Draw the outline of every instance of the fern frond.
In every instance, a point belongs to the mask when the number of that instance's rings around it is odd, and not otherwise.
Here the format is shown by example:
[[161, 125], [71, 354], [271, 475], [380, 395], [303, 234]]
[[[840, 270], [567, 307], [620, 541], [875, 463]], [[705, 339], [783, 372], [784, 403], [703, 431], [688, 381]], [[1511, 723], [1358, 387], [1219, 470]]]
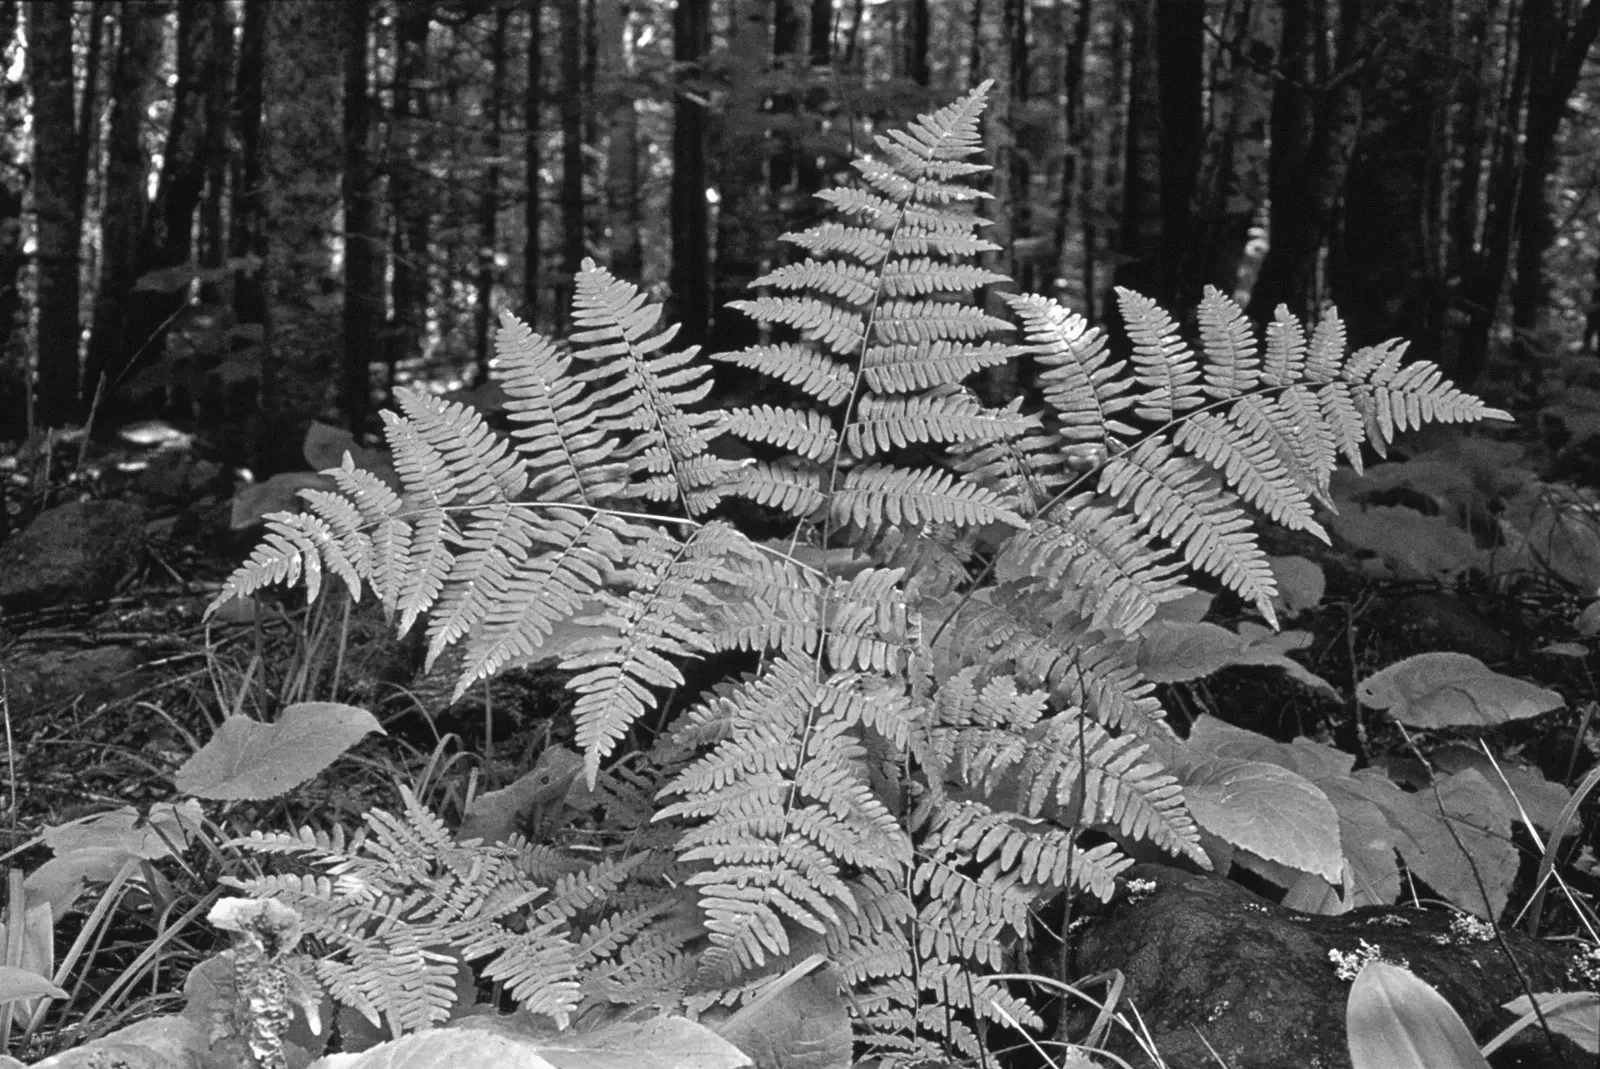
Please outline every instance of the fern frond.
[[619, 443], [600, 428], [593, 401], [586, 388], [589, 380], [572, 372], [570, 358], [561, 356], [551, 342], [536, 334], [509, 313], [503, 313], [496, 337], [495, 375], [508, 396], [506, 407], [520, 452], [529, 470], [529, 492], [539, 498], [595, 506], [622, 493], [624, 468], [613, 458]]
[[[982, 307], [939, 300], [912, 301], [894, 300], [882, 303], [873, 318], [874, 340], [889, 344], [910, 344], [939, 340], [974, 340], [983, 338], [998, 330], [1010, 330], [1010, 323], [988, 314]], [[929, 276], [936, 284], [954, 287], [954, 283], [938, 272]]]
[[266, 517], [267, 533], [244, 564], [232, 574], [207, 609], [208, 614], [234, 597], [246, 597], [265, 586], [281, 583], [293, 586], [305, 577], [308, 599], [314, 600], [320, 591], [325, 555], [336, 574], [352, 573], [354, 568], [327, 522], [318, 516], [306, 513], [275, 512]]
[[1007, 302], [1022, 320], [1026, 333], [1026, 351], [1047, 369], [1040, 376], [1045, 401], [1056, 417], [1061, 438], [1067, 441], [1109, 444], [1111, 440], [1135, 436], [1136, 430], [1118, 417], [1133, 407], [1132, 380], [1126, 373], [1127, 362], [1109, 358], [1103, 332], [1052, 299], [1030, 295], [1007, 295]]
[[727, 432], [748, 441], [770, 443], [812, 461], [819, 461], [832, 455], [838, 444], [837, 436], [828, 420], [819, 412], [809, 409], [777, 408], [768, 404], [733, 410], [729, 413], [725, 427]]
[[[1303, 326], [1297, 318], [1291, 314], [1286, 305], [1280, 304], [1275, 310], [1273, 322], [1266, 327], [1266, 345], [1260, 381], [1269, 386], [1283, 386], [1299, 381], [1305, 374], [1307, 345]], [[1342, 340], [1338, 355], [1342, 359]]]
[[678, 331], [677, 324], [656, 332], [662, 306], [650, 303], [646, 295], [586, 258], [574, 282], [573, 312], [575, 356], [615, 373], [619, 381], [596, 390], [591, 399], [598, 407], [598, 428], [628, 437], [615, 454], [640, 481], [628, 493], [656, 501], [679, 500], [691, 516], [716, 503], [720, 477], [731, 465], [707, 454], [709, 442], [721, 432], [721, 414], [693, 410], [711, 390], [710, 366], [694, 360], [698, 347], [675, 351], [668, 348]]
[[707, 652], [713, 647], [705, 634], [709, 611], [720, 602], [713, 590], [736, 577], [728, 561], [737, 553], [748, 554], [738, 533], [721, 522], [696, 529], [684, 543], [653, 530], [629, 546], [620, 580], [628, 587], [627, 597], [601, 593], [607, 612], [577, 621], [582, 624], [604, 624], [599, 633], [578, 643], [560, 667], [581, 673], [568, 684], [579, 697], [572, 713], [576, 728], [576, 742], [584, 754], [587, 779], [593, 784], [601, 761], [633, 723], [657, 702], [649, 687], [673, 688], [683, 685], [683, 675], [667, 657], [687, 657]]
[[908, 469], [868, 464], [850, 471], [831, 502], [834, 515], [840, 523], [852, 523], [871, 534], [885, 525], [916, 525], [933, 521], [961, 525], [999, 523], [1020, 527], [1025, 523], [993, 490], [958, 482], [949, 473], [931, 469]]
[[1206, 285], [1198, 310], [1198, 326], [1204, 354], [1204, 392], [1211, 398], [1227, 400], [1238, 397], [1254, 388], [1260, 379], [1260, 363], [1254, 331], [1239, 305], [1211, 285]]
[[1343, 322], [1336, 310], [1330, 308], [1316, 324], [1306, 352], [1305, 367], [1305, 378], [1312, 383], [1324, 383], [1334, 381], [1346, 363], [1346, 334]]
[[1182, 566], [1163, 551], [1147, 546], [1139, 523], [1120, 509], [1089, 495], [1075, 495], [1039, 516], [1005, 547], [997, 563], [996, 576], [1003, 581], [1038, 580], [1062, 598], [1061, 609], [1093, 620], [1094, 626], [1109, 633], [1132, 635], [1153, 617], [1160, 605], [1185, 593], [1177, 578]]
[[865, 338], [862, 313], [808, 297], [759, 297], [752, 300], [729, 301], [728, 307], [738, 310], [759, 322], [794, 327], [807, 339], [815, 342], [831, 353], [846, 354], [855, 352]]
[[865, 457], [913, 443], [986, 441], [1017, 433], [1025, 426], [1023, 419], [1004, 410], [985, 409], [970, 392], [961, 391], [941, 394], [926, 394], [909, 397], [879, 397], [873, 394], [863, 398], [844, 435], [844, 446], [855, 457]]
[[890, 237], [880, 229], [846, 226], [834, 223], [823, 223], [801, 232], [784, 233], [782, 239], [803, 249], [815, 256], [844, 256], [870, 266], [882, 262], [890, 254]]
[[1193, 353], [1178, 335], [1176, 322], [1156, 302], [1124, 287], [1116, 287], [1118, 305], [1125, 322], [1128, 335], [1133, 344], [1132, 362], [1136, 380], [1145, 390], [1135, 398], [1135, 413], [1141, 418], [1164, 424], [1203, 401], [1204, 396], [1198, 384], [1201, 374]]
[[[893, 261], [885, 266], [881, 276], [881, 284], [885, 295], [891, 298], [922, 297], [937, 293], [963, 293], [990, 285], [1009, 281], [1009, 277], [976, 265], [960, 264], [948, 264], [925, 257]], [[1010, 327], [1003, 321], [996, 321], [1002, 329]]]
[[755, 279], [751, 284], [752, 289], [768, 286], [784, 290], [814, 290], [853, 305], [864, 307], [872, 302], [878, 291], [878, 278], [868, 267], [839, 260], [822, 261], [809, 259], [800, 263], [785, 265]]
[[[1176, 445], [1191, 455], [1206, 462], [1223, 474], [1227, 481], [1245, 500], [1280, 524], [1309, 532], [1327, 542], [1327, 534], [1315, 520], [1306, 489], [1296, 483], [1272, 442], [1246, 428], [1242, 436], [1240, 426], [1209, 412], [1203, 412], [1181, 424], [1175, 437]], [[1242, 405], [1233, 410], [1238, 413], [1243, 409]]]
[[1195, 461], [1177, 454], [1154, 438], [1107, 462], [1101, 478], [1101, 491], [1116, 499], [1152, 533], [1177, 545], [1192, 568], [1211, 574], [1255, 606], [1269, 622], [1276, 622], [1271, 602], [1277, 591], [1274, 575], [1251, 530], [1249, 517], [1209, 484]]
[[820, 404], [829, 406], [843, 403], [849, 397], [854, 376], [850, 368], [812, 347], [794, 344], [756, 346], [730, 353], [713, 353], [710, 358], [765, 374], [796, 387], [806, 393]]
[[[448, 500], [474, 504], [515, 500], [527, 486], [525, 469], [504, 440], [495, 435], [475, 409], [458, 402], [446, 401], [418, 388], [402, 387], [396, 391], [396, 400], [409, 427], [417, 440], [431, 450], [430, 457], [447, 472]], [[432, 466], [426, 475], [432, 483], [440, 479], [439, 468]], [[400, 469], [397, 456], [397, 467], [404, 481], [407, 473]], [[414, 484], [407, 480], [407, 491], [414, 491]]]
[[862, 360], [862, 377], [869, 389], [880, 394], [914, 392], [957, 383], [976, 371], [1005, 364], [1018, 352], [1011, 346], [992, 342], [962, 343], [946, 340], [934, 340], [914, 344], [874, 345], [867, 348]]

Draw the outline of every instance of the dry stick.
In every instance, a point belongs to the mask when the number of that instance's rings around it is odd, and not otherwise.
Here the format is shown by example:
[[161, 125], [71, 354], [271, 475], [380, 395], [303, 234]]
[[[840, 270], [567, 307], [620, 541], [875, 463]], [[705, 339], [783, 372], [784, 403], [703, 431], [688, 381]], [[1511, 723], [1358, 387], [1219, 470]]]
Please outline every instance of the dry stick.
[[1401, 722], [1396, 719], [1395, 724], [1407, 745], [1427, 771], [1431, 790], [1443, 824], [1466, 860], [1488, 915], [1488, 919], [1503, 953], [1511, 964], [1523, 993], [1528, 999], [1537, 1017], [1551, 1051], [1564, 1067], [1570, 1064], [1556, 1043], [1553, 1031], [1545, 1015], [1522, 964], [1511, 948], [1492, 906], [1476, 860], [1466, 847], [1444, 806], [1434, 767]]

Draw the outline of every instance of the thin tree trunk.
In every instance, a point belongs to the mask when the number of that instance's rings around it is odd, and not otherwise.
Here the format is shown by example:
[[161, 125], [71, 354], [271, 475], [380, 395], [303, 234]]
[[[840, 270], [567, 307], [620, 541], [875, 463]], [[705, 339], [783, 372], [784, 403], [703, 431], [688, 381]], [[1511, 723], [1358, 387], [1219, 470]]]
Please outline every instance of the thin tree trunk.
[[146, 153], [140, 137], [149, 91], [158, 65], [165, 15], [161, 7], [131, 4], [122, 6], [119, 18], [119, 44], [115, 70], [110, 85], [112, 106], [107, 147], [104, 208], [102, 218], [100, 275], [94, 303], [93, 325], [80, 398], [87, 407], [102, 387], [108, 400], [141, 351], [153, 339], [145, 332], [134, 333], [130, 297], [140, 272], [140, 246], [148, 214]]
[[[19, 280], [26, 258], [22, 241], [24, 204], [22, 178], [13, 173], [0, 177], [0, 352], [7, 351], [16, 317], [21, 307]], [[8, 398], [0, 407], [0, 437], [14, 439], [26, 432], [19, 416], [24, 418], [32, 392], [15, 379], [9, 379]], [[16, 36], [20, 14], [20, 0], [0, 0], [0, 55], [8, 52]], [[13, 111], [3, 116], [0, 138], [16, 144], [21, 140], [22, 117]], [[4, 517], [0, 515], [0, 538], [5, 537], [7, 530]], [[0, 493], [0, 512], [4, 512], [3, 493]], [[17, 377], [25, 382], [25, 374]]]
[[561, 192], [561, 210], [563, 241], [562, 275], [558, 317], [563, 325], [569, 321], [573, 277], [580, 268], [585, 252], [585, 217], [583, 193], [583, 95], [572, 90], [581, 84], [583, 73], [582, 5], [574, 0], [561, 4], [562, 17], [560, 46], [562, 82], [568, 89], [561, 96], [560, 110], [562, 129], [563, 162]]
[[709, 0], [678, 0], [674, 12], [674, 59], [680, 73], [674, 99], [673, 162], [670, 195], [671, 261], [670, 284], [676, 322], [682, 323], [682, 337], [686, 343], [703, 344], [707, 338], [711, 319], [709, 223], [707, 203], [707, 121], [705, 97], [697, 84], [710, 41]]
[[85, 51], [85, 74], [83, 90], [77, 108], [78, 137], [76, 142], [77, 159], [75, 165], [74, 213], [81, 220], [85, 215], [90, 172], [96, 167], [98, 137], [100, 129], [99, 85], [103, 63], [103, 46], [105, 39], [106, 12], [104, 0], [92, 0], [88, 16], [88, 35]]
[[523, 317], [530, 325], [537, 326], [539, 319], [542, 247], [541, 240], [541, 222], [542, 111], [544, 101], [542, 36], [543, 0], [527, 0], [529, 27], [527, 54], [526, 94], [524, 104], [525, 130], [524, 146], [525, 164], [525, 227]]
[[343, 107], [344, 164], [342, 179], [342, 196], [345, 225], [344, 257], [343, 349], [340, 382], [340, 408], [347, 426], [359, 436], [372, 412], [369, 367], [376, 354], [376, 343], [384, 307], [382, 244], [377, 230], [371, 152], [368, 89], [368, 48], [369, 0], [342, 0], [344, 47]]
[[80, 221], [74, 211], [79, 174], [74, 109], [72, 14], [70, 7], [48, 0], [32, 0], [28, 8], [29, 74], [33, 99], [33, 197], [36, 220], [37, 383], [32, 424], [52, 428], [79, 417], [79, 253]]
[[1120, 261], [1113, 274], [1113, 284], [1128, 287], [1164, 303], [1169, 299], [1164, 290], [1161, 258], [1163, 249], [1162, 166], [1160, 55], [1158, 51], [1158, 0], [1131, 0], [1125, 5], [1129, 21], [1129, 90], [1118, 250]]
[[[199, 231], [199, 261], [202, 268], [215, 269], [223, 265], [227, 240], [224, 221], [224, 210], [229, 158], [229, 123], [233, 97], [234, 58], [234, 28], [230, 9], [224, 4], [218, 9], [213, 46], [202, 65], [201, 82], [208, 86], [204, 111], [205, 133], [201, 150], [204, 158], [205, 190], [200, 208]], [[201, 286], [200, 296], [203, 303], [215, 305], [221, 300], [221, 289], [213, 273]]]
[[489, 105], [489, 127], [485, 137], [485, 150], [491, 162], [486, 166], [480, 207], [475, 333], [476, 373], [475, 386], [488, 382], [492, 353], [490, 341], [496, 256], [499, 243], [498, 224], [501, 174], [499, 160], [501, 149], [502, 121], [505, 99], [507, 30], [511, 11], [508, 6], [502, 5], [495, 8], [495, 24], [491, 44], [491, 87]]
[[[245, 0], [241, 25], [233, 120], [238, 147], [232, 184], [233, 197], [229, 249], [233, 259], [254, 258], [254, 265], [234, 273], [234, 312], [240, 323], [267, 324], [266, 288], [265, 284], [267, 249], [263, 187], [264, 165], [261, 140], [264, 100], [266, 0]], [[271, 360], [263, 366], [263, 400], [277, 395], [270, 388], [273, 376]]]
[[919, 85], [928, 86], [932, 80], [929, 59], [931, 16], [929, 0], [908, 0], [907, 27], [905, 45], [906, 57], [904, 67], [905, 74]]
[[428, 268], [429, 199], [426, 193], [427, 175], [423, 165], [426, 98], [430, 61], [428, 43], [431, 21], [429, 0], [402, 0], [396, 12], [395, 111], [389, 143], [388, 189], [394, 219], [391, 237], [393, 324], [385, 354], [391, 388], [397, 362], [417, 356], [426, 326], [429, 295]]
[[1194, 210], [1204, 141], [1203, 86], [1205, 0], [1161, 0], [1157, 21], [1160, 170], [1160, 227], [1159, 299], [1186, 315], [1201, 298], [1203, 264], [1196, 247]]
[[643, 251], [641, 237], [640, 179], [638, 156], [638, 119], [631, 82], [633, 77], [628, 46], [632, 31], [624, 0], [597, 0], [601, 16], [598, 27], [601, 80], [607, 92], [604, 104], [607, 120], [606, 192], [611, 271], [620, 278], [639, 281], [643, 272]]
[[726, 309], [727, 302], [744, 297], [750, 283], [762, 273], [762, 264], [770, 249], [766, 173], [768, 150], [764, 104], [764, 86], [771, 64], [771, 0], [736, 0], [730, 20], [729, 48], [730, 86], [726, 109], [713, 129], [714, 178], [719, 196], [715, 229], [715, 262], [711, 337], [708, 344], [714, 351], [727, 351], [753, 344], [760, 333], [750, 318]]

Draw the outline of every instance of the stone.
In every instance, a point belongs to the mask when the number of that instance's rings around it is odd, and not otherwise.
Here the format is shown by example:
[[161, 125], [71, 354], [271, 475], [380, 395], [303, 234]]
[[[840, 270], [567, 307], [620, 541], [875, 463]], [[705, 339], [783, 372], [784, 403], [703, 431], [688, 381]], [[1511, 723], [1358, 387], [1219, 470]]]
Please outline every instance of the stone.
[[144, 542], [144, 512], [136, 506], [118, 500], [71, 502], [43, 512], [21, 532], [0, 546], [0, 614], [29, 613], [66, 602], [101, 600], [113, 594], [119, 582], [133, 570]]
[[[1338, 916], [1311, 915], [1280, 907], [1230, 880], [1159, 865], [1136, 865], [1127, 873], [1129, 880], [1152, 880], [1156, 889], [1144, 896], [1122, 895], [1105, 916], [1090, 921], [1076, 937], [1075, 973], [1080, 977], [1117, 969], [1125, 975], [1122, 1001], [1135, 1006], [1169, 1069], [1210, 1069], [1221, 1063], [1235, 1069], [1350, 1069], [1345, 1023], [1350, 982], [1340, 977], [1329, 952], [1360, 956], [1364, 943], [1387, 961], [1405, 966], [1436, 989], [1458, 1013], [1481, 1045], [1515, 1019], [1500, 1007], [1524, 993], [1516, 970], [1495, 938], [1473, 938], [1453, 928], [1454, 910], [1372, 906]], [[1582, 989], [1569, 974], [1571, 953], [1514, 931], [1504, 934], [1534, 992]], [[1523, 1033], [1518, 1045], [1535, 1059], [1523, 1061], [1497, 1054], [1494, 1065], [1561, 1065], [1536, 1029]], [[1137, 1069], [1153, 1064], [1120, 1028], [1113, 1028], [1105, 1046]]]

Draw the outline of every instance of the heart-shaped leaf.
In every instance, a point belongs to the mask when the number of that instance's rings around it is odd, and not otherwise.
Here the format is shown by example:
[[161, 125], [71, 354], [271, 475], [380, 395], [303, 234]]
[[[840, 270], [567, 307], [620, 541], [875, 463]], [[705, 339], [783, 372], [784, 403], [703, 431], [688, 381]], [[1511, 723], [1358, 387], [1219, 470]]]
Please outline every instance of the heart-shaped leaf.
[[1555, 692], [1494, 672], [1475, 657], [1449, 651], [1420, 654], [1389, 666], [1363, 681], [1356, 690], [1363, 705], [1387, 711], [1392, 718], [1407, 726], [1426, 729], [1460, 726], [1488, 727], [1534, 717], [1562, 706], [1565, 700]]
[[179, 790], [197, 797], [218, 800], [262, 800], [277, 797], [317, 775], [369, 733], [384, 731], [369, 711], [340, 703], [306, 701], [285, 708], [276, 723], [264, 723], [245, 716], [228, 717], [207, 744], [180, 767], [173, 779]]

